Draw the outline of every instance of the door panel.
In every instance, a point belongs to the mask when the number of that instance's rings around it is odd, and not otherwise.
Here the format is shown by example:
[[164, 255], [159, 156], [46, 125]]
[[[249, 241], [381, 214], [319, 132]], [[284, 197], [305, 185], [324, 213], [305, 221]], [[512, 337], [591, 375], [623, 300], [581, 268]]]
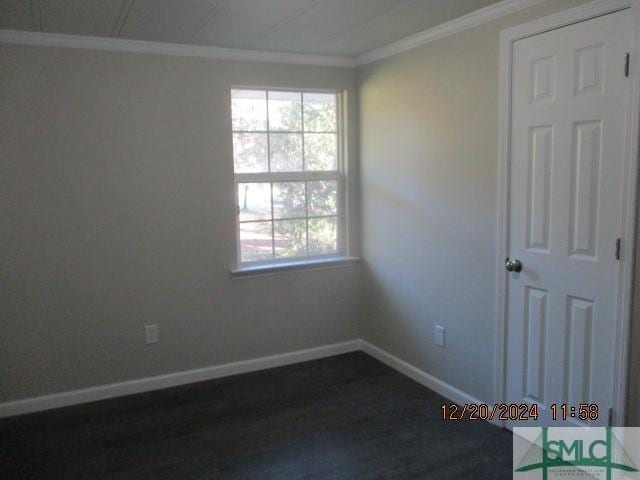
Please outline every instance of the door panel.
[[597, 237], [599, 174], [601, 166], [602, 122], [597, 121], [574, 123], [574, 150], [572, 154], [570, 226], [570, 247], [569, 254], [580, 256], [584, 259], [595, 259]]
[[544, 403], [545, 349], [546, 341], [545, 337], [548, 312], [548, 292], [543, 290], [527, 287], [525, 298], [526, 303], [525, 314], [525, 332], [526, 338], [524, 343], [526, 347], [525, 386], [526, 384], [525, 397], [528, 402], [540, 402]]
[[550, 209], [550, 192], [551, 171], [553, 159], [553, 126], [547, 125], [530, 128], [529, 151], [527, 156], [528, 164], [528, 200], [527, 211], [528, 221], [527, 225], [528, 231], [527, 235], [528, 241], [527, 250], [542, 253], [549, 253]]
[[[626, 101], [629, 85], [624, 73], [626, 52], [631, 48], [632, 20], [624, 10], [515, 42], [513, 53], [509, 252], [511, 259], [520, 259], [524, 266], [522, 273], [510, 273], [508, 283], [507, 368], [507, 398], [510, 403], [538, 403], [541, 421], [536, 424], [564, 425], [550, 418], [550, 405], [566, 403], [577, 409], [581, 403], [597, 403], [601, 412], [596, 425], [606, 424], [612, 402], [615, 334], [619, 264], [615, 256], [615, 246], [621, 230]], [[581, 424], [576, 419], [569, 419], [569, 424]]]

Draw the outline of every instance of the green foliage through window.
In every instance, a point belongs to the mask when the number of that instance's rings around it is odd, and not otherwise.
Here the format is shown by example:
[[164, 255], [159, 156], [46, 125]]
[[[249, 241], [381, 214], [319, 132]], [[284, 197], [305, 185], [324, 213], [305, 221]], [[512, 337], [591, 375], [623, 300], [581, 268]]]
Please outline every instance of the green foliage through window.
[[338, 131], [338, 95], [334, 93], [233, 89], [231, 93], [232, 106], [233, 152], [238, 212], [240, 262], [260, 262], [314, 256], [334, 255], [338, 253], [338, 229], [340, 225]]

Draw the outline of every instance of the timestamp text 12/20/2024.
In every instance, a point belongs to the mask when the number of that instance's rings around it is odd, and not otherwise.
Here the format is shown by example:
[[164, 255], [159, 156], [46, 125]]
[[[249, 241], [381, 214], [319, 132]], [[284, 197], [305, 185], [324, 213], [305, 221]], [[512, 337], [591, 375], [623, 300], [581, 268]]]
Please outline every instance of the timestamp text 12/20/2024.
[[[454, 403], [449, 403], [441, 405], [442, 419], [449, 421], [469, 420], [506, 421], [537, 421], [540, 417], [538, 404], [534, 403], [530, 404], [513, 404], [499, 403], [491, 405], [478, 403], [458, 405]], [[585, 422], [596, 421], [599, 416], [599, 408], [597, 404], [586, 403], [573, 406], [563, 403], [554, 403], [549, 406], [552, 421], [563, 421], [574, 419]]]

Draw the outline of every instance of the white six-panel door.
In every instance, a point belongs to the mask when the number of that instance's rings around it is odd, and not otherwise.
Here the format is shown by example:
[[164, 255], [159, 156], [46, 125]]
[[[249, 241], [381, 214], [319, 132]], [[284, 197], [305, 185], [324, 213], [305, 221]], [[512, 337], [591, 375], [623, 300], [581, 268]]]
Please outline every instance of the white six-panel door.
[[[515, 42], [513, 52], [509, 252], [511, 260], [518, 259], [523, 263], [522, 273], [509, 273], [507, 321], [507, 402], [539, 404], [540, 424], [561, 426], [563, 422], [551, 421], [551, 405], [567, 403], [570, 408], [585, 403], [597, 403], [600, 413], [597, 425], [606, 425], [612, 401], [613, 383], [623, 379], [613, 379], [617, 291], [619, 264], [616, 258], [616, 241], [621, 234], [626, 105], [629, 82], [625, 75], [625, 57], [632, 43], [632, 21], [628, 13], [623, 11], [565, 27]], [[519, 422], [510, 426], [523, 426], [527, 423]]]

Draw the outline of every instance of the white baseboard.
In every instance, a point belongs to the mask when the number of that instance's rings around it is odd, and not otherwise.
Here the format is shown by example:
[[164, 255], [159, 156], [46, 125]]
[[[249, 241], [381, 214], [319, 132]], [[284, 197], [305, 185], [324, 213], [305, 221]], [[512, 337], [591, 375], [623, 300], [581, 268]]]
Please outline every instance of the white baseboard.
[[455, 387], [431, 375], [388, 352], [362, 339], [360, 339], [361, 350], [375, 358], [383, 363], [451, 401], [457, 404], [472, 404], [485, 403]]
[[146, 392], [246, 373], [328, 357], [356, 351], [363, 351], [402, 374], [412, 379], [457, 404], [481, 403], [478, 399], [427, 373], [365, 340], [357, 339], [350, 341], [297, 351], [186, 371], [99, 386], [42, 396], [0, 403], [0, 418], [19, 415]]
[[328, 357], [360, 350], [360, 340], [353, 340], [345, 342], [281, 354], [209, 367], [116, 383], [2, 403], [0, 403], [0, 418], [47, 410], [156, 390], [256, 371]]

